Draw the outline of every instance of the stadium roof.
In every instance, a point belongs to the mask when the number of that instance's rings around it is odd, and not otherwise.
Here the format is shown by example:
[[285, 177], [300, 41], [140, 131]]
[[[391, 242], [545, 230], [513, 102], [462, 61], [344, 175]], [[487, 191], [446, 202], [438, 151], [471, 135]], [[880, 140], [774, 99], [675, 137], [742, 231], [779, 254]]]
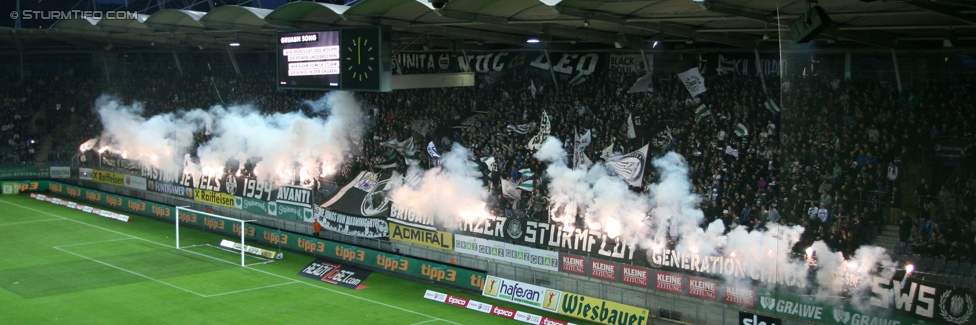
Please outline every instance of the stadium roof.
[[[395, 51], [410, 49], [491, 49], [524, 47], [527, 38], [541, 38], [552, 49], [613, 49], [618, 45], [624, 49], [646, 48], [656, 41], [676, 49], [776, 49], [780, 38], [792, 39], [789, 27], [808, 7], [808, 0], [653, 0], [637, 1], [615, 0], [452, 0], [438, 10], [427, 0], [361, 0], [350, 6], [306, 1], [292, 2], [273, 9], [233, 5], [218, 6], [206, 11], [160, 7], [126, 20], [94, 19], [59, 20], [47, 28], [14, 30], [9, 28], [0, 29], [0, 50], [15, 50], [36, 42], [96, 50], [102, 48], [166, 49], [177, 48], [224, 49], [231, 42], [239, 42], [244, 50], [274, 49], [276, 31], [284, 29], [312, 29], [342, 26], [381, 24], [391, 26]], [[947, 38], [952, 44], [951, 50], [976, 47], [976, 1], [956, 0], [896, 0], [886, 1], [820, 0], [819, 4], [835, 23], [816, 38], [823, 48], [866, 50], [944, 50]]]

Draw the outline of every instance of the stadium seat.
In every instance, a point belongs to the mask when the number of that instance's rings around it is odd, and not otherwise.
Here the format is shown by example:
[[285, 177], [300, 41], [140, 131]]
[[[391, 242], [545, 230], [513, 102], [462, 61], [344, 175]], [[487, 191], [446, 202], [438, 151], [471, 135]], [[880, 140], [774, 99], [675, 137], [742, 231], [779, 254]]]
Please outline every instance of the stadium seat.
[[921, 271], [930, 272], [932, 271], [932, 267], [934, 263], [934, 260], [930, 257], [924, 257], [917, 263], [916, 264], [916, 269]]
[[944, 259], [936, 259], [930, 270], [930, 272], [939, 273], [943, 273], [946, 265], [946, 260]]
[[972, 269], [972, 264], [968, 262], [960, 262], [959, 265], [956, 270], [955, 275], [965, 277], [969, 276]]
[[904, 242], [898, 242], [894, 247], [894, 253], [897, 254], [904, 254], [906, 251], [907, 244]]
[[957, 270], [959, 266], [959, 262], [956, 260], [950, 260], [945, 264], [944, 271], [942, 271], [946, 274], [953, 275], [957, 275]]

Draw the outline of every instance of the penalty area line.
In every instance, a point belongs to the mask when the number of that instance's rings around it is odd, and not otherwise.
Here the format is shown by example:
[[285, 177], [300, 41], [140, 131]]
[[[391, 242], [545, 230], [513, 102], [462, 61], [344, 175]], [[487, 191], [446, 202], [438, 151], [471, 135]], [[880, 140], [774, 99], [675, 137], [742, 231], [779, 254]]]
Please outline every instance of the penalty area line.
[[34, 221], [13, 222], [0, 224], [0, 227], [5, 226], [27, 224], [45, 222], [56, 221], [60, 221], [66, 219], [64, 218], [51, 218], [53, 219], [33, 220]]
[[143, 274], [120, 267], [115, 265], [92, 258], [57, 247], [53, 247], [56, 249], [63, 252], [94, 262], [128, 273], [174, 288], [180, 290], [202, 297], [206, 298], [207, 296], [172, 284], [165, 282]]
[[[308, 282], [302, 281], [296, 281], [299, 283], [316, 288], [363, 301], [398, 310], [408, 313], [427, 317], [444, 322], [457, 325], [463, 325], [463, 324], [436, 317], [401, 307], [392, 305], [378, 301], [336, 290]], [[106, 228], [94, 225], [81, 221], [63, 217], [50, 213], [0, 199], [0, 203], [4, 203], [55, 217], [60, 217], [64, 219], [95, 228], [155, 244], [166, 247], [174, 247], [169, 245], [143, 238]], [[251, 267], [244, 267], [247, 269], [288, 280], [295, 281], [295, 279]]]

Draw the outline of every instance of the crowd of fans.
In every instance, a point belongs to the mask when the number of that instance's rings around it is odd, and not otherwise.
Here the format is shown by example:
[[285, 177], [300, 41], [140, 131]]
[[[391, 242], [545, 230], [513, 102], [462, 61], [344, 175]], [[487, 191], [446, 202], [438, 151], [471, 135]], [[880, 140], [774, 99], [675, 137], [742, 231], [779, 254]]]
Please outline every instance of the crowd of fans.
[[[421, 167], [433, 164], [423, 147], [432, 140], [444, 151], [454, 141], [472, 150], [474, 158], [494, 157], [495, 167], [484, 181], [491, 190], [488, 206], [497, 214], [541, 220], [549, 218], [543, 165], [525, 145], [538, 130], [543, 111], [551, 118], [551, 134], [564, 141], [566, 150], [572, 153], [574, 134], [590, 130], [593, 140], [584, 153], [595, 162], [609, 145], [617, 154], [630, 152], [650, 143], [652, 157], [672, 150], [687, 159], [694, 191], [702, 196], [703, 225], [719, 219], [729, 228], [763, 229], [772, 223], [805, 226], [798, 248], [821, 239], [834, 249], [848, 254], [877, 237], [888, 219], [889, 207], [905, 208], [898, 222], [900, 240], [911, 244], [914, 253], [973, 260], [974, 249], [945, 249], [951, 247], [973, 248], [976, 231], [974, 184], [965, 166], [954, 182], [943, 186], [922, 182], [914, 192], [918, 199], [908, 203], [902, 185], [908, 166], [927, 156], [938, 139], [947, 136], [972, 139], [976, 118], [972, 79], [931, 82], [903, 95], [892, 84], [873, 80], [852, 82], [826, 76], [805, 77], [782, 81], [773, 76], [704, 73], [708, 91], [694, 99], [673, 74], [654, 74], [653, 92], [627, 93], [639, 75], [620, 75], [599, 69], [579, 84], [563, 78], [555, 86], [548, 71], [526, 68], [479, 75], [478, 87], [412, 90], [358, 94], [373, 128], [328, 182], [341, 184], [361, 170], [388, 162], [394, 149], [382, 143], [413, 137]], [[92, 103], [99, 93], [111, 93], [126, 102], [142, 102], [148, 115], [220, 104], [252, 104], [268, 113], [302, 109], [311, 114], [301, 101], [321, 96], [321, 92], [277, 90], [272, 65], [237, 75], [225, 67], [216, 70], [208, 64], [190, 70], [183, 75], [163, 67], [135, 67], [96, 88], [91, 80], [77, 80], [76, 95], [80, 102]], [[2, 121], [28, 118], [30, 95], [42, 96], [43, 78], [28, 86], [3, 90]], [[73, 147], [100, 132], [96, 115], [86, 106], [75, 117], [76, 132], [58, 137]], [[526, 168], [535, 174], [536, 188], [514, 199], [502, 195], [501, 181], [522, 182], [529, 179]], [[21, 145], [13, 135], [31, 131], [18, 129], [27, 123], [14, 123], [14, 129], [0, 132], [4, 144]], [[460, 123], [474, 111], [485, 112], [486, 118], [466, 127]], [[656, 171], [647, 167], [641, 191], [657, 179]], [[536, 123], [528, 133], [511, 132], [507, 126]], [[973, 150], [971, 146], [963, 153], [962, 166], [972, 162]], [[734, 130], [740, 122], [749, 132], [743, 136]], [[636, 137], [628, 136], [628, 121], [634, 124]], [[780, 114], [769, 103], [790, 109]], [[709, 114], [695, 114], [703, 104]]]

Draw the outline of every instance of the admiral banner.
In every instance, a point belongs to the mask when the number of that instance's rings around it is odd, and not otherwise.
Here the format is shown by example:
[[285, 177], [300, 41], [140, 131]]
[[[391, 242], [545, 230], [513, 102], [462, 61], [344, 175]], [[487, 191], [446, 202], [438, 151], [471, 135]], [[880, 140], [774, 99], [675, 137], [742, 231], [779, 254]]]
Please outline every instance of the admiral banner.
[[194, 200], [203, 203], [218, 205], [226, 207], [235, 208], [235, 197], [228, 194], [207, 190], [197, 189], [193, 191], [194, 193]]
[[325, 202], [320, 206], [323, 208], [352, 216], [367, 217], [385, 217], [389, 215], [389, 209], [390, 201], [386, 198], [385, 191], [386, 186], [389, 181], [390, 175], [385, 173], [381, 174], [369, 172], [360, 172], [360, 174], [349, 183], [344, 186]]
[[147, 189], [147, 181], [145, 178], [137, 176], [125, 175], [124, 180], [125, 186], [131, 188], [144, 191]]
[[454, 238], [452, 233], [440, 231], [417, 228], [407, 226], [396, 223], [388, 223], [391, 227], [389, 234], [389, 239], [409, 243], [416, 244], [439, 249], [449, 250], [453, 251], [454, 247]]
[[390, 236], [388, 222], [382, 218], [369, 218], [350, 216], [333, 211], [331, 211], [316, 207], [314, 218], [318, 220], [324, 229], [350, 236], [369, 238], [386, 238]]
[[631, 306], [615, 302], [568, 292], [563, 292], [563, 296], [560, 303], [558, 314], [566, 315], [602, 324], [613, 325], [636, 325], [647, 324], [649, 317], [649, 311], [645, 309]]
[[547, 251], [489, 240], [461, 235], [455, 235], [454, 251], [458, 252], [527, 266], [554, 271], [559, 270], [559, 256], [557, 252]]
[[557, 311], [559, 301], [563, 293], [560, 291], [512, 280], [491, 276], [487, 276], [484, 287], [482, 291], [482, 295], [493, 298], [535, 308], [553, 312]]
[[637, 242], [625, 242], [618, 239], [613, 239], [599, 231], [582, 228], [576, 228], [568, 231], [564, 230], [562, 223], [552, 223], [529, 221], [513, 218], [490, 216], [469, 221], [458, 217], [457, 223], [459, 232], [466, 234], [474, 234], [506, 241], [513, 241], [519, 245], [538, 246], [552, 248], [560, 248], [603, 256], [607, 258], [616, 258], [628, 260], [633, 260]]
[[152, 191], [167, 194], [188, 198], [194, 198], [194, 190], [195, 189], [179, 185], [152, 180], [147, 180], [146, 186], [149, 191]]
[[94, 170], [92, 180], [98, 182], [116, 186], [125, 187], [125, 175], [118, 173], [111, 172], [98, 170]]

